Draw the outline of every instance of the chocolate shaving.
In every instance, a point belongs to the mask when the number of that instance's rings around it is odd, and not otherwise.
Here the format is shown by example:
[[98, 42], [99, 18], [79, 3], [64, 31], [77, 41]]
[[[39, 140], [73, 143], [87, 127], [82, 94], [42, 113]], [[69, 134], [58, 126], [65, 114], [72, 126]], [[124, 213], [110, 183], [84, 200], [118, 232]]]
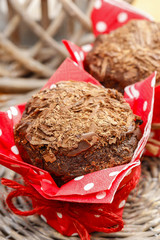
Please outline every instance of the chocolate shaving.
[[45, 161], [46, 162], [48, 162], [53, 163], [55, 160], [56, 162], [56, 157], [53, 153], [52, 155], [46, 154], [47, 155], [43, 155], [43, 157]]
[[89, 149], [92, 145], [86, 140], [83, 140], [79, 142], [78, 146], [79, 147], [71, 151], [66, 155], [70, 157], [71, 157], [79, 155], [80, 153], [85, 151]]
[[[115, 143], [126, 136], [128, 130], [130, 130], [130, 126], [134, 126], [132, 130], [134, 131], [135, 127], [135, 116], [132, 112], [129, 105], [123, 98], [122, 94], [113, 89], [106, 89], [102, 87], [94, 85], [90, 83], [82, 82], [66, 81], [68, 82], [60, 82], [56, 84], [56, 88], [43, 90], [37, 94], [27, 103], [25, 111], [22, 117], [21, 123], [17, 127], [18, 132], [22, 128], [26, 128], [26, 138], [32, 146], [44, 145], [56, 152], [60, 149], [64, 149], [64, 152], [70, 154], [67, 156], [74, 156], [86, 150], [98, 142], [103, 145], [110, 143]], [[51, 162], [56, 160], [54, 156], [51, 153], [51, 157], [46, 156], [46, 162]]]
[[81, 139], [88, 140], [92, 140], [93, 136], [97, 136], [96, 135], [94, 132], [87, 132], [89, 133], [85, 133], [81, 135]]

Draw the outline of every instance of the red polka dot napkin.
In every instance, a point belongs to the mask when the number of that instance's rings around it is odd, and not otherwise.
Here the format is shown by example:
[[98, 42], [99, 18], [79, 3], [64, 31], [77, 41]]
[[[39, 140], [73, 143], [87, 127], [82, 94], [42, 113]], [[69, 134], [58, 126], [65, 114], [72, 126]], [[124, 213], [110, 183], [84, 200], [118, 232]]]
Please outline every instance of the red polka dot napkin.
[[[143, 134], [132, 159], [130, 163], [115, 167], [106, 169], [78, 177], [67, 183], [59, 189], [48, 172], [23, 162], [14, 141], [13, 129], [15, 125], [20, 119], [25, 108], [25, 104], [11, 107], [7, 112], [0, 112], [0, 163], [5, 166], [18, 173], [24, 178], [24, 186], [14, 181], [2, 179], [2, 184], [13, 188], [6, 200], [12, 211], [16, 214], [25, 216], [33, 214], [39, 214], [41, 218], [62, 234], [69, 236], [79, 234], [82, 240], [90, 240], [89, 233], [94, 231], [113, 232], [123, 229], [123, 221], [122, 217], [123, 209], [130, 191], [135, 187], [138, 182], [140, 175], [140, 159], [149, 136], [150, 132], [153, 111], [155, 76], [155, 72], [146, 80], [131, 86], [126, 89], [125, 96], [126, 100], [130, 105], [134, 113], [140, 115], [143, 121], [141, 128]], [[48, 81], [44, 88], [53, 88], [57, 82], [70, 80], [90, 82], [99, 86], [101, 84], [71, 60], [66, 59], [52, 77]], [[28, 211], [22, 212], [13, 205], [12, 199], [19, 196], [27, 196], [31, 198], [33, 205], [33, 209]]]
[[[144, 12], [137, 9], [131, 5], [123, 1], [119, 0], [96, 0], [91, 15], [92, 24], [93, 28], [93, 32], [95, 36], [100, 35], [98, 34], [108, 33], [127, 23], [130, 19], [145, 19], [151, 22], [153, 19], [150, 15]], [[159, 126], [159, 130], [153, 126], [148, 144], [151, 144], [151, 148], [147, 148], [143, 154], [151, 156], [156, 156], [160, 157], [160, 109], [159, 105], [160, 99], [160, 85], [155, 90], [155, 101], [153, 118], [153, 122], [155, 126]], [[75, 44], [69, 41], [64, 40], [63, 42], [68, 50], [72, 58], [79, 66], [83, 68], [83, 61], [86, 55], [92, 48], [92, 44], [88, 44], [81, 47], [76, 46]], [[144, 108], [147, 107], [147, 103], [145, 103]], [[154, 146], [154, 152], [152, 147], [152, 146]]]
[[93, 29], [93, 31], [96, 36], [103, 33], [108, 33], [127, 23], [129, 20], [134, 19], [140, 19], [153, 20], [153, 18], [148, 14], [139, 10], [127, 3], [123, 1], [119, 0], [96, 0], [95, 3], [94, 8], [92, 12], [91, 17]]

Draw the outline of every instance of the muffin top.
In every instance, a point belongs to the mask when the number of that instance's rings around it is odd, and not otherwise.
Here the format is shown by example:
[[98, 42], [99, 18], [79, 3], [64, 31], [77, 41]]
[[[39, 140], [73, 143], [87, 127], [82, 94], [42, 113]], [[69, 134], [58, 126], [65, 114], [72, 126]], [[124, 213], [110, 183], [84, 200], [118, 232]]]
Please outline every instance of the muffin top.
[[41, 91], [31, 98], [31, 99], [27, 104], [20, 123], [16, 127], [16, 131], [25, 130], [26, 134], [26, 139], [33, 145], [48, 145], [53, 149], [61, 148], [65, 151], [69, 152], [68, 156], [74, 156], [87, 149], [99, 141], [103, 145], [114, 144], [121, 139], [125, 139], [128, 134], [133, 133], [136, 128], [136, 124], [135, 121], [138, 117], [134, 115], [128, 103], [125, 102], [121, 93], [113, 89], [107, 89], [103, 87], [84, 82], [68, 81], [56, 83], [54, 88]]
[[[102, 82], [108, 79], [108, 81], [108, 86], [106, 82], [106, 87], [114, 87], [122, 92], [125, 87], [136, 82], [146, 78], [153, 72], [156, 71], [158, 72], [158, 79], [160, 75], [160, 23], [151, 22], [146, 20], [131, 20], [126, 24], [108, 34], [99, 35], [96, 40], [93, 48], [88, 54], [85, 62], [87, 70], [100, 81]], [[117, 85], [115, 84], [109, 83], [112, 79], [116, 81]]]

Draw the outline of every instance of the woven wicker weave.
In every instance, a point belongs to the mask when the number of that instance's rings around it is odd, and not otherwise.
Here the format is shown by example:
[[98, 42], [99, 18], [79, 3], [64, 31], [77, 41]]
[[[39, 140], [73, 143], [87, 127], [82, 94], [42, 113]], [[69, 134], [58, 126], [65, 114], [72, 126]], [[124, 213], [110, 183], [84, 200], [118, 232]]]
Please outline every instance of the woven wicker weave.
[[[20, 4], [18, 0], [3, 0], [7, 5], [8, 10], [5, 15], [4, 19], [8, 18], [7, 23], [2, 27], [2, 31], [0, 33], [0, 92], [26, 92], [33, 89], [41, 87], [44, 83], [53, 73], [68, 54], [65, 48], [61, 42], [62, 39], [67, 39], [73, 41], [78, 45], [82, 45], [88, 43], [93, 42], [94, 38], [91, 28], [91, 21], [89, 16], [95, 0], [52, 0], [55, 4], [53, 11], [56, 15], [52, 18], [49, 17], [49, 3], [52, 1], [46, 0], [39, 0], [40, 4], [39, 9], [41, 13], [41, 18], [37, 20], [32, 16], [29, 15], [28, 10], [33, 4], [33, 0], [25, 0], [24, 5]], [[2, 26], [3, 19], [3, 15], [0, 8], [0, 21]], [[128, 0], [129, 3], [133, 1]]]
[[[9, 19], [2, 32], [0, 32], [0, 92], [22, 92], [37, 88], [41, 86], [43, 80], [43, 86], [45, 80], [50, 77], [59, 65], [68, 54], [65, 48], [61, 42], [63, 38], [73, 41], [79, 45], [85, 44], [93, 41], [94, 37], [91, 31], [91, 22], [89, 15], [94, 3], [94, 0], [88, 0], [82, 1], [78, 0], [74, 1], [68, 0], [53, 0], [55, 4], [55, 9], [53, 9], [56, 15], [53, 19], [49, 18], [48, 10], [49, 6], [49, 0], [40, 0], [41, 19], [37, 20], [30, 16], [27, 11], [32, 4], [32, 0], [26, 0], [23, 5], [18, 2], [18, 0], [3, 0], [7, 2], [8, 10], [7, 14]], [[24, 43], [22, 34], [25, 35], [28, 41]], [[28, 87], [30, 84], [30, 89]]]
[[[104, 239], [117, 240], [153, 240], [160, 239], [160, 159], [154, 158], [153, 159], [145, 158], [142, 164], [142, 175], [139, 183], [135, 190], [130, 194], [127, 202], [125, 207], [123, 216], [125, 223], [125, 227], [121, 232], [109, 234], [103, 233], [96, 233], [92, 234], [92, 240], [100, 240]], [[44, 220], [37, 216], [24, 217], [20, 217], [13, 214], [9, 211], [6, 205], [4, 200], [9, 190], [1, 185], [0, 188], [1, 195], [0, 204], [0, 239], [3, 240], [7, 239], [18, 240], [51, 240], [56, 239], [63, 240], [67, 239], [74, 240], [79, 239], [77, 236], [68, 238], [63, 236], [58, 233], [43, 221]], [[12, 179], [17, 179], [18, 177], [15, 173], [5, 168], [0, 167], [0, 176]], [[19, 198], [16, 203], [19, 208], [25, 210], [29, 208], [30, 206], [29, 202], [21, 198]]]

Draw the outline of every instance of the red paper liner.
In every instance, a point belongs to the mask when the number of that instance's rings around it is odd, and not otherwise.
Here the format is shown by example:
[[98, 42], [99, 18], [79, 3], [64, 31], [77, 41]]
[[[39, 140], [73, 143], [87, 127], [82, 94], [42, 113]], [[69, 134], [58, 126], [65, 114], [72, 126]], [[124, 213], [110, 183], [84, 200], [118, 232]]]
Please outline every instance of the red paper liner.
[[[145, 19], [152, 22], [153, 18], [150, 15], [144, 12], [137, 9], [131, 5], [123, 1], [119, 0], [96, 0], [94, 7], [91, 13], [91, 18], [93, 30], [94, 35], [96, 36], [100, 34], [108, 33], [120, 27], [125, 24], [130, 20], [135, 19]], [[92, 49], [92, 44], [88, 44], [81, 47], [76, 46], [75, 44], [69, 41], [64, 40], [63, 43], [64, 43], [72, 58], [82, 69], [83, 67], [83, 62], [87, 53]], [[147, 155], [160, 157], [160, 129], [154, 129], [151, 133], [151, 137], [157, 141], [152, 140], [152, 145], [156, 146], [156, 151], [145, 150], [144, 154]], [[160, 123], [160, 109], [159, 105], [160, 99], [160, 85], [155, 90], [155, 101], [153, 117], [153, 123]]]
[[[59, 189], [48, 172], [31, 165], [23, 162], [15, 145], [13, 131], [14, 126], [20, 119], [25, 108], [25, 104], [11, 107], [7, 112], [0, 112], [0, 163], [23, 176], [26, 186], [23, 186], [13, 181], [2, 179], [2, 183], [14, 189], [7, 197], [7, 203], [14, 213], [27, 216], [28, 215], [38, 213], [45, 221], [62, 234], [69, 236], [76, 232], [80, 235], [81, 239], [89, 239], [88, 232], [96, 231], [113, 232], [121, 230], [123, 226], [122, 214], [125, 203], [129, 193], [136, 185], [139, 179], [140, 173], [140, 157], [142, 154], [150, 133], [153, 110], [155, 77], [155, 72], [146, 80], [128, 87], [125, 96], [126, 100], [130, 105], [134, 113], [140, 115], [143, 121], [141, 128], [143, 135], [135, 151], [131, 162], [120, 166], [106, 169], [78, 177], [67, 183]], [[90, 82], [93, 84], [100, 85], [93, 77], [78, 66], [70, 59], [66, 59], [53, 76], [48, 81], [44, 88], [53, 88], [57, 82], [70, 80]], [[33, 205], [33, 210], [25, 212], [18, 211], [12, 203], [12, 199], [19, 196], [28, 196], [32, 199]], [[143, 107], [145, 102], [147, 102], [147, 109]]]

